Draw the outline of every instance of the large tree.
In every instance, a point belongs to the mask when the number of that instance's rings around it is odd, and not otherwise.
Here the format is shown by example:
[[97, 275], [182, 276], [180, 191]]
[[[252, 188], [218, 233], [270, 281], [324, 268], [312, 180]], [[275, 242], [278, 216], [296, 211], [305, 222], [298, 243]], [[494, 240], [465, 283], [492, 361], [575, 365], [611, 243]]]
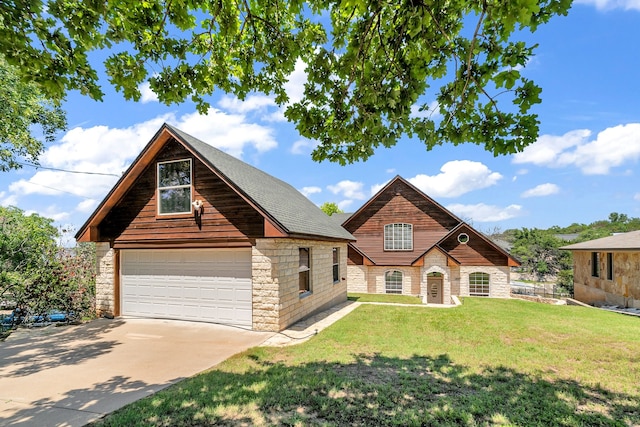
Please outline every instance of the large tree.
[[[53, 141], [58, 131], [66, 128], [66, 117], [59, 105], [45, 97], [37, 84], [21, 78], [16, 68], [8, 64], [0, 53], [0, 171], [20, 168], [23, 159], [34, 163], [44, 148], [44, 141]], [[0, 20], [0, 29], [2, 24]]]
[[[379, 0], [308, 1], [290, 0], [144, 0], [4, 0], [0, 9], [0, 51], [27, 76], [42, 86], [48, 96], [60, 99], [69, 90], [76, 89], [96, 99], [103, 98], [96, 65], [89, 59], [92, 51], [108, 51], [104, 66], [111, 83], [129, 99], [140, 99], [139, 85], [147, 80], [162, 103], [176, 103], [191, 98], [202, 112], [209, 107], [205, 97], [218, 89], [242, 98], [255, 91], [274, 95], [277, 103], [286, 107], [286, 114], [302, 135], [319, 141], [312, 158], [346, 163], [369, 158], [377, 146], [393, 146], [402, 135], [418, 136], [429, 149], [441, 143], [477, 143], [496, 155], [517, 152], [537, 138], [539, 121], [530, 108], [540, 101], [540, 88], [520, 73], [536, 47], [516, 38], [570, 9], [571, 0], [405, 0], [401, 1]], [[289, 100], [284, 86], [299, 60], [306, 64], [307, 82], [302, 100]]]

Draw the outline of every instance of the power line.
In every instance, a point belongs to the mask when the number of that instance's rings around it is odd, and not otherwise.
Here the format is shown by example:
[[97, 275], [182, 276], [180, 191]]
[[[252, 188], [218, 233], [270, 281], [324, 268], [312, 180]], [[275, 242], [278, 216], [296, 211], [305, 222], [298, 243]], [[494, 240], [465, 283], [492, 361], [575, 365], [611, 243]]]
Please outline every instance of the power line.
[[29, 181], [24, 181], [27, 183], [33, 185], [39, 186], [50, 189], [56, 191], [68, 194], [89, 200], [93, 200], [94, 198], [81, 195], [73, 193], [68, 191], [62, 190], [56, 188], [41, 184]]
[[46, 167], [35, 164], [28, 163], [24, 163], [16, 162], [22, 166], [29, 166], [33, 167], [37, 169], [43, 169], [47, 170], [63, 172], [77, 174], [96, 175], [105, 176], [109, 176], [120, 177], [120, 175], [109, 173], [90, 172], [82, 171], [75, 171], [56, 168]]

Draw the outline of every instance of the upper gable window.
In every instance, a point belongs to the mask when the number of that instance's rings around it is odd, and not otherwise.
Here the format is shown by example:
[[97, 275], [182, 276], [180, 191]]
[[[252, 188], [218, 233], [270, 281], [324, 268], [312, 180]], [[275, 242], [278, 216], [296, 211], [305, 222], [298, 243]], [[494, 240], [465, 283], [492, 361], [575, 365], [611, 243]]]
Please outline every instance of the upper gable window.
[[412, 224], [400, 223], [393, 224], [384, 225], [384, 250], [413, 250], [413, 243]]
[[158, 207], [158, 212], [160, 215], [171, 214], [185, 214], [191, 212], [192, 194], [192, 164], [191, 159], [185, 159], [183, 160], [164, 162], [158, 162], [157, 167]]

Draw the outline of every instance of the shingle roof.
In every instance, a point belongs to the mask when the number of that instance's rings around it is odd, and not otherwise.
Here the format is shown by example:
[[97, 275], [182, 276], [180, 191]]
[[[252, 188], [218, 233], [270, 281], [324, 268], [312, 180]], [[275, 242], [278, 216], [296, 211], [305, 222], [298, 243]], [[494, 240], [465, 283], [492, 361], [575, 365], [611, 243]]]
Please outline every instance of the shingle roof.
[[335, 213], [329, 217], [333, 220], [333, 221], [338, 223], [341, 225], [349, 219], [353, 213]]
[[350, 240], [356, 239], [338, 223], [333, 220], [301, 193], [290, 185], [186, 133], [172, 126], [165, 124], [168, 129], [185, 144], [201, 155], [206, 162], [226, 178], [240, 192], [263, 210], [263, 213], [269, 216], [285, 229], [290, 234], [296, 234]]
[[560, 249], [571, 250], [640, 250], [640, 230], [634, 231], [588, 241], [561, 247]]

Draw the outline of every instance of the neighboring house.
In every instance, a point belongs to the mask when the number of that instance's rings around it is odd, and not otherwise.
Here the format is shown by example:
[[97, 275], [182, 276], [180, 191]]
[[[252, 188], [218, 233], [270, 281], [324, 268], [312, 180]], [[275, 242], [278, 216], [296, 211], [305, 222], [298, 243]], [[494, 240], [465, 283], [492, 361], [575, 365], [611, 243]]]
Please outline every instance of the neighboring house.
[[633, 231], [607, 237], [561, 247], [561, 249], [569, 250], [573, 253], [574, 273], [574, 298], [582, 302], [590, 304], [606, 302], [620, 306], [640, 308], [640, 231]]
[[521, 265], [504, 250], [402, 178], [397, 176], [352, 215], [343, 221], [343, 225], [357, 240], [348, 244], [347, 280], [349, 292], [421, 295], [427, 303], [450, 304], [453, 296], [481, 296], [506, 298], [510, 296], [510, 267]]
[[75, 236], [78, 242], [97, 242], [96, 309], [102, 314], [205, 321], [245, 326], [255, 330], [278, 331], [315, 312], [346, 300], [347, 242], [354, 238], [293, 187], [177, 129], [164, 124]]

